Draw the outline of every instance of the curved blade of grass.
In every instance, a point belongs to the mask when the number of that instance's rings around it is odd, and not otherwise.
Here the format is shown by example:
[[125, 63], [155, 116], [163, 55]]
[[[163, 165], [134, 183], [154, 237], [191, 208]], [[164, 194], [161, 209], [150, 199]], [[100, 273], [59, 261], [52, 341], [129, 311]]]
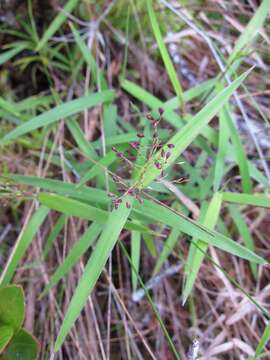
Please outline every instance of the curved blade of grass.
[[179, 213], [177, 213], [163, 206], [149, 201], [145, 201], [143, 207], [139, 206], [134, 203], [134, 207], [135, 213], [138, 212], [142, 214], [144, 218], [149, 218], [157, 222], [163, 223], [195, 238], [201, 239], [202, 241], [217, 247], [218, 248], [232, 254], [257, 263], [265, 264], [266, 262], [263, 258], [259, 256], [225, 236], [213, 230], [211, 230]]
[[77, 144], [80, 150], [88, 157], [92, 159], [97, 159], [97, 155], [90, 142], [87, 141], [79, 125], [75, 119], [70, 119], [66, 121], [67, 126], [69, 130]]
[[35, 235], [44, 221], [49, 211], [48, 207], [41, 206], [34, 214], [31, 219], [26, 226], [22, 231], [19, 236], [14, 247], [13, 248], [7, 263], [3, 272], [0, 279], [0, 283], [1, 287], [8, 284], [12, 278], [17, 266], [19, 262], [23, 257]]
[[225, 160], [226, 152], [228, 148], [229, 140], [228, 127], [227, 129], [226, 119], [224, 115], [224, 111], [223, 108], [220, 112], [219, 119], [219, 137], [218, 152], [216, 158], [213, 187], [215, 193], [219, 190], [224, 173]]
[[85, 232], [79, 240], [77, 240], [70, 250], [68, 254], [63, 263], [58, 266], [57, 269], [44, 289], [39, 297], [42, 297], [53, 287], [61, 280], [70, 269], [81, 257], [93, 243], [95, 241], [102, 229], [101, 225], [93, 223]]
[[160, 270], [162, 266], [170, 254], [173, 250], [178, 240], [178, 239], [181, 235], [181, 233], [176, 229], [172, 229], [172, 230], [169, 236], [166, 240], [164, 244], [161, 252], [157, 261], [153, 272], [153, 276], [155, 276]]
[[22, 44], [15, 45], [17, 46], [13, 49], [5, 51], [0, 54], [0, 65], [4, 64], [6, 62], [18, 54], [18, 53], [27, 48], [27, 45], [30, 43], [24, 42], [20, 43]]
[[270, 322], [269, 322], [265, 329], [258, 345], [256, 349], [255, 355], [253, 359], [254, 360], [258, 359], [257, 358], [262, 352], [264, 348], [267, 344], [270, 339]]
[[119, 205], [119, 209], [111, 212], [105, 225], [104, 229], [101, 234], [85, 268], [84, 272], [81, 277], [78, 285], [72, 298], [57, 337], [54, 348], [57, 352], [60, 348], [83, 308], [87, 299], [95, 285], [113, 249], [122, 230], [125, 225], [131, 210], [126, 207], [125, 202], [127, 200], [132, 203], [132, 198], [130, 199], [124, 199], [123, 203]]
[[74, 198], [95, 203], [96, 202], [100, 204], [108, 204], [109, 201], [106, 192], [99, 189], [83, 186], [81, 186], [79, 190], [76, 185], [69, 183], [57, 180], [52, 179], [42, 178], [31, 176], [26, 176], [13, 174], [9, 174], [8, 178], [15, 182], [19, 184], [23, 184], [39, 188], [45, 189], [49, 191], [72, 196]]
[[50, 37], [54, 35], [64, 22], [66, 19], [68, 14], [72, 12], [73, 8], [74, 9], [78, 2], [78, 0], [69, 0], [66, 4], [61, 12], [56, 16], [43, 35], [38, 44], [36, 48], [36, 51], [40, 51], [47, 43], [49, 41]]
[[[229, 205], [228, 207], [233, 221], [237, 227], [238, 231], [242, 238], [244, 242], [246, 247], [252, 251], [254, 251], [255, 250], [254, 243], [252, 238], [248, 227], [241, 215], [241, 214], [238, 208], [234, 205]], [[252, 261], [250, 264], [251, 270], [255, 279], [257, 274], [257, 269], [256, 265]]]
[[150, 20], [155, 37], [161, 54], [162, 59], [166, 68], [168, 75], [175, 91], [176, 95], [177, 95], [182, 107], [184, 104], [183, 95], [183, 91], [176, 72], [166, 47], [164, 43], [163, 39], [154, 10], [153, 11], [152, 0], [147, 0], [147, 9]]
[[250, 177], [250, 172], [248, 162], [246, 155], [245, 150], [241, 142], [241, 141], [240, 137], [231, 117], [229, 108], [228, 104], [223, 107], [224, 115], [226, 118], [226, 123], [229, 129], [232, 142], [234, 149], [235, 156], [238, 164], [239, 170], [241, 176], [241, 180], [243, 192], [250, 193], [252, 192], [252, 183]]
[[242, 51], [249, 45], [257, 34], [257, 33], [263, 25], [264, 22], [267, 16], [270, 9], [270, 1], [268, 0], [263, 0], [261, 4], [254, 15], [252, 17], [245, 29], [237, 40], [232, 52], [230, 55], [228, 62], [232, 63], [239, 54]]
[[108, 87], [105, 79], [103, 75], [98, 68], [95, 60], [91, 52], [91, 49], [88, 48], [84, 41], [81, 37], [79, 33], [72, 23], [70, 21], [69, 25], [71, 29], [74, 36], [74, 38], [82, 54], [85, 61], [91, 70], [91, 75], [96, 83], [97, 81], [98, 76], [100, 76], [101, 88], [103, 90], [107, 89]]
[[242, 205], [248, 205], [261, 207], [266, 208], [270, 208], [270, 197], [264, 195], [258, 194], [252, 194], [254, 195], [237, 193], [224, 192], [223, 195], [223, 200], [228, 202], [241, 204]]
[[[186, 279], [184, 288], [183, 293], [183, 305], [185, 303], [192, 290], [194, 283], [196, 279], [201, 265], [204, 258], [204, 254], [207, 250], [208, 244], [200, 240], [192, 239], [197, 244], [195, 249], [195, 245], [191, 244], [190, 249], [192, 252], [192, 257], [190, 257], [192, 263], [187, 262], [185, 269], [186, 275]], [[206, 212], [205, 217], [203, 223], [206, 227], [210, 229], [214, 229], [218, 219], [222, 202], [222, 193], [215, 193], [212, 199]], [[201, 249], [202, 251], [198, 250]]]
[[[174, 144], [174, 147], [171, 151], [171, 155], [168, 160], [163, 166], [163, 170], [176, 161], [179, 156], [195, 139], [201, 132], [208, 123], [218, 112], [237, 88], [238, 88], [248, 75], [251, 69], [243, 74], [222, 91], [220, 92], [180, 130], [162, 147], [167, 151], [167, 144]], [[161, 161], [161, 149], [151, 162], [146, 164], [139, 175], [138, 185], [141, 189], [147, 186], [160, 174], [160, 172], [155, 165], [156, 162]]]
[[114, 98], [115, 92], [107, 89], [106, 91], [92, 94], [60, 105], [42, 114], [35, 117], [19, 126], [6, 135], [0, 141], [0, 145], [32, 131], [39, 128], [53, 123], [61, 119], [75, 114], [83, 110], [104, 102], [110, 101]]
[[54, 242], [61, 231], [65, 225], [66, 217], [65, 215], [61, 215], [54, 226], [47, 239], [45, 243], [45, 245], [43, 253], [43, 258], [46, 259], [51, 249]]

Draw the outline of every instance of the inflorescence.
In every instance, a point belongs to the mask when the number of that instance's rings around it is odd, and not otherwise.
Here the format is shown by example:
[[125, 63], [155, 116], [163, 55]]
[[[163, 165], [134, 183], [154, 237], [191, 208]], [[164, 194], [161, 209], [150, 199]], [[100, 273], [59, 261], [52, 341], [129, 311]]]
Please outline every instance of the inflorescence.
[[[147, 153], [147, 164], [153, 163], [158, 170], [160, 170], [160, 176], [164, 178], [164, 173], [163, 169], [171, 155], [171, 151], [170, 150], [174, 148], [174, 144], [168, 144], [164, 147], [159, 137], [158, 126], [162, 118], [165, 109], [159, 108], [159, 116], [156, 120], [150, 113], [146, 117], [150, 122], [152, 126], [153, 130], [152, 140]], [[134, 184], [128, 188], [127, 187], [124, 181], [120, 176], [116, 175], [112, 175], [112, 179], [115, 183], [117, 187], [117, 194], [108, 193], [109, 198], [110, 198], [115, 209], [118, 209], [119, 205], [123, 202], [123, 198], [127, 195], [131, 196], [138, 200], [143, 205], [143, 200], [140, 193], [139, 187], [137, 183]], [[113, 146], [112, 149], [116, 154], [117, 157], [126, 165], [128, 173], [130, 174], [134, 171], [136, 166], [135, 161], [139, 154], [141, 146], [142, 146], [141, 141], [144, 137], [144, 133], [140, 131], [137, 135], [138, 140], [129, 143], [131, 152], [129, 151], [125, 154]], [[130, 202], [126, 201], [126, 207], [130, 208], [131, 206]], [[160, 155], [157, 160], [155, 155], [160, 151]], [[141, 180], [143, 178], [144, 170], [142, 172]], [[135, 151], [135, 157], [133, 154]]]

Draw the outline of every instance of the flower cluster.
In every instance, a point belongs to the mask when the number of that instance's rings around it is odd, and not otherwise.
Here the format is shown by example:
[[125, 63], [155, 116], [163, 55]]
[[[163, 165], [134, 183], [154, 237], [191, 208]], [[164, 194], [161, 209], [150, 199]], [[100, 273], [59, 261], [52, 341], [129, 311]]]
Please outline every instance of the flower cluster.
[[[163, 171], [164, 167], [168, 160], [171, 155], [171, 150], [175, 146], [172, 144], [168, 144], [164, 147], [159, 137], [158, 126], [162, 118], [164, 111], [162, 108], [159, 108], [159, 116], [156, 120], [150, 113], [146, 117], [150, 122], [153, 129], [152, 140], [147, 153], [147, 163], [153, 162], [156, 168], [160, 170], [160, 174], [163, 178], [164, 174]], [[116, 175], [112, 175], [112, 179], [115, 183], [117, 187], [117, 194], [109, 193], [107, 194], [111, 199], [113, 205], [116, 210], [122, 202], [124, 197], [127, 195], [131, 196], [135, 198], [143, 205], [143, 200], [139, 191], [135, 184], [134, 186], [128, 188], [123, 180], [120, 176]], [[135, 166], [135, 161], [140, 151], [141, 145], [142, 147], [141, 141], [144, 137], [144, 133], [140, 131], [137, 134], [137, 141], [133, 141], [129, 143], [131, 152], [129, 151], [125, 154], [113, 146], [112, 149], [116, 154], [116, 155], [126, 166], [129, 174], [133, 173]], [[160, 152], [160, 156], [158, 162], [155, 156], [159, 150]], [[130, 209], [131, 205], [127, 200], [126, 207]], [[135, 151], [135, 156], [132, 155]]]

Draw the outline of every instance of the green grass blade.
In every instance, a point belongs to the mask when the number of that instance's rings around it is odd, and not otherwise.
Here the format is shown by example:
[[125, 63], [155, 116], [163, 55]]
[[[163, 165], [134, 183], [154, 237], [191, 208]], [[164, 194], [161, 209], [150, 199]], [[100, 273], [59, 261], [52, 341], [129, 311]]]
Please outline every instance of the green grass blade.
[[157, 261], [154, 269], [153, 276], [155, 276], [160, 270], [162, 266], [172, 251], [178, 240], [181, 234], [177, 229], [172, 229], [172, 230], [169, 236], [166, 240], [164, 244], [161, 252]]
[[177, 95], [182, 106], [184, 105], [183, 98], [183, 91], [176, 72], [166, 47], [164, 43], [163, 39], [154, 10], [153, 11], [152, 0], [147, 0], [147, 9], [150, 20], [155, 37], [161, 54], [162, 59], [166, 68], [168, 75], [175, 91], [176, 95]]
[[[246, 247], [252, 251], [254, 251], [255, 250], [254, 243], [252, 238], [248, 227], [241, 215], [240, 211], [237, 207], [233, 205], [229, 205], [228, 208], [232, 218], [238, 230], [238, 231], [242, 238]], [[255, 279], [256, 279], [257, 272], [257, 268], [255, 263], [251, 262], [250, 264], [251, 270]]]
[[22, 231], [18, 238], [3, 272], [1, 276], [0, 281], [1, 287], [7, 285], [11, 280], [18, 264], [24, 255], [35, 235], [44, 221], [49, 211], [47, 207], [42, 206], [36, 211], [29, 222], [26, 226]]
[[[84, 203], [70, 198], [55, 194], [51, 193], [38, 193], [38, 200], [44, 205], [51, 209], [53, 209], [62, 213], [69, 216], [74, 216], [79, 218], [93, 221], [99, 224], [104, 224], [107, 222], [109, 214], [108, 212], [93, 206]], [[127, 222], [125, 226], [127, 229], [150, 233], [152, 232], [145, 227], [131, 222]]]
[[[195, 139], [201, 132], [202, 130], [208, 123], [218, 112], [227, 101], [234, 91], [238, 88], [248, 75], [250, 70], [243, 74], [222, 91], [218, 93], [215, 97], [180, 130], [162, 147], [167, 151], [167, 144], [173, 144], [175, 147], [171, 151], [171, 155], [166, 163], [164, 164], [163, 169], [165, 169], [173, 163], [181, 154]], [[160, 170], [156, 169], [155, 163], [161, 161], [161, 149], [150, 163], [147, 163], [141, 174], [139, 176], [138, 187], [143, 188], [147, 186], [160, 174]]]
[[[192, 239], [196, 244], [196, 249], [191, 247], [195, 246], [192, 243], [189, 250], [192, 251], [192, 264], [188, 263], [185, 269], [187, 275], [185, 284], [183, 292], [183, 304], [185, 303], [192, 290], [193, 286], [198, 274], [201, 265], [204, 258], [204, 254], [207, 250], [208, 244], [200, 240]], [[217, 222], [219, 215], [222, 202], [222, 193], [215, 193], [210, 203], [208, 208], [203, 222], [204, 226], [212, 230], [215, 226]]]
[[62, 230], [64, 226], [66, 221], [66, 217], [65, 215], [61, 215], [54, 226], [47, 239], [45, 243], [43, 254], [43, 258], [46, 259], [52, 247], [55, 240]]
[[268, 0], [263, 0], [261, 4], [254, 15], [252, 17], [245, 29], [237, 40], [232, 52], [230, 55], [228, 62], [231, 63], [237, 58], [240, 54], [252, 41], [257, 34], [257, 33], [263, 25], [264, 22], [268, 14], [270, 7], [270, 1]]
[[240, 174], [241, 176], [241, 180], [243, 192], [247, 193], [251, 193], [252, 191], [252, 182], [251, 182], [249, 166], [246, 154], [239, 135], [237, 129], [236, 129], [230, 114], [229, 107], [225, 105], [224, 110], [223, 108], [224, 114], [226, 118], [226, 123], [229, 129], [234, 151], [238, 165]]
[[265, 329], [258, 345], [256, 349], [255, 355], [253, 359], [254, 360], [258, 359], [257, 358], [262, 352], [264, 348], [267, 344], [270, 339], [270, 324], [269, 322]]
[[80, 258], [93, 243], [95, 241], [102, 229], [102, 226], [97, 224], [93, 223], [85, 232], [79, 240], [77, 240], [69, 252], [63, 263], [58, 266], [57, 269], [53, 275], [40, 296], [41, 297], [43, 296], [62, 279], [65, 275], [70, 269]]
[[108, 204], [108, 197], [105, 192], [99, 189], [89, 187], [85, 186], [81, 186], [78, 190], [77, 185], [57, 180], [56, 180], [31, 176], [26, 176], [13, 174], [9, 174], [8, 179], [9, 179], [18, 184], [23, 184], [39, 188], [45, 189], [49, 191], [71, 196], [74, 198], [95, 203], [104, 204]]
[[266, 262], [263, 258], [250, 251], [250, 250], [240, 245], [236, 242], [217, 232], [209, 229], [204, 226], [199, 224], [183, 215], [184, 214], [177, 213], [161, 205], [153, 203], [149, 201], [145, 201], [144, 205], [140, 208], [136, 206], [136, 212], [141, 210], [141, 214], [144, 218], [149, 218], [156, 222], [160, 222], [166, 224], [166, 225], [179, 230], [179, 231], [189, 235], [192, 237], [197, 238], [222, 250], [232, 254], [254, 262], [259, 263], [265, 264]]
[[[126, 207], [124, 198], [124, 202], [120, 204], [119, 209], [111, 212], [94, 250], [93, 251], [86, 266], [83, 274], [79, 281], [79, 283], [72, 298], [60, 329], [55, 344], [55, 351], [59, 350], [70, 330], [71, 329], [83, 308], [87, 299], [95, 285], [116, 243], [120, 233], [125, 225], [131, 210]], [[132, 202], [132, 198], [127, 200]]]
[[264, 195], [258, 194], [253, 194], [253, 195], [237, 193], [228, 192], [224, 192], [223, 195], [223, 200], [228, 202], [235, 203], [243, 205], [248, 205], [261, 207], [266, 208], [270, 208], [270, 197]]
[[102, 158], [88, 171], [83, 175], [78, 185], [78, 189], [79, 188], [87, 182], [92, 179], [96, 176], [100, 174], [100, 172], [104, 167], [108, 167], [110, 165], [116, 160], [116, 156], [115, 152], [111, 151], [110, 151]]
[[80, 150], [88, 157], [92, 159], [97, 159], [97, 156], [93, 148], [89, 142], [86, 139], [79, 125], [75, 119], [70, 119], [66, 121], [67, 126], [69, 130], [77, 144]]
[[225, 160], [226, 152], [228, 148], [229, 142], [229, 137], [228, 130], [226, 122], [225, 114], [224, 113], [224, 109], [222, 109], [219, 116], [219, 137], [218, 152], [216, 158], [213, 187], [215, 193], [216, 192], [218, 191], [220, 187], [224, 173]]
[[16, 45], [17, 46], [13, 49], [5, 51], [0, 54], [0, 65], [1, 65], [8, 61], [18, 54], [20, 52], [26, 48], [27, 48], [28, 43], [27, 42], [23, 42], [23, 43]]
[[135, 231], [131, 231], [131, 251], [132, 271], [131, 275], [132, 285], [132, 290], [136, 292], [137, 284], [138, 280], [137, 275], [139, 272], [140, 253], [141, 243], [141, 236], [140, 232]]
[[92, 94], [60, 105], [42, 114], [35, 117], [19, 126], [3, 137], [0, 141], [0, 145], [17, 138], [23, 135], [41, 127], [46, 126], [55, 122], [61, 119], [75, 114], [85, 109], [92, 107], [96, 105], [107, 101], [111, 101], [114, 97], [114, 92], [110, 90], [106, 91]]
[[63, 9], [55, 18], [44, 33], [37, 46], [36, 51], [40, 51], [47, 43], [51, 37], [55, 34], [64, 22], [66, 19], [68, 14], [72, 12], [73, 8], [74, 9], [78, 2], [78, 0], [69, 0], [66, 4]]

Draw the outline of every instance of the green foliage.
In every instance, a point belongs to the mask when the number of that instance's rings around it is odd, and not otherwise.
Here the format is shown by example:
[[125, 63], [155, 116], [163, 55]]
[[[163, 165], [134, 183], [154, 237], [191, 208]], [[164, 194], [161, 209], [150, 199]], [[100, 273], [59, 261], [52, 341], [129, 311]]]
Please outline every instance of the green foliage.
[[0, 360], [12, 360], [16, 359], [23, 360], [33, 360], [37, 359], [38, 353], [38, 343], [35, 338], [22, 328], [25, 312], [24, 294], [22, 289], [20, 286], [10, 285], [0, 289], [0, 355], [1, 353]]

